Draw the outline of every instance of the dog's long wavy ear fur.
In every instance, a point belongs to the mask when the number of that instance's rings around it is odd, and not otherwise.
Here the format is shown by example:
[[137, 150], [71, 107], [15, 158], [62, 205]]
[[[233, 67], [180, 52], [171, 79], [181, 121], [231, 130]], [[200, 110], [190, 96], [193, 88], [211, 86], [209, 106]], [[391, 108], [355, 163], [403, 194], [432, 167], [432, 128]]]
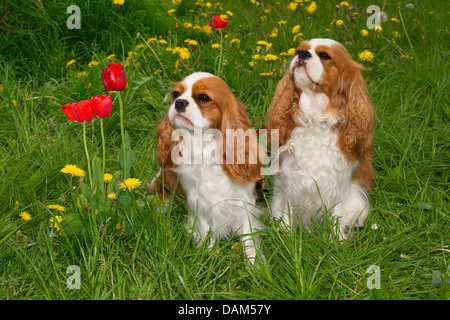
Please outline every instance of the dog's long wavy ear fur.
[[279, 130], [279, 146], [284, 145], [289, 138], [292, 131], [298, 125], [292, 115], [298, 114], [298, 109], [299, 99], [301, 91], [295, 87], [292, 74], [289, 71], [279, 82], [277, 85], [274, 97], [268, 111], [267, 139], [269, 145], [271, 145], [272, 131], [273, 129]]
[[161, 198], [164, 193], [170, 194], [170, 191], [174, 191], [183, 196], [183, 192], [180, 185], [177, 180], [177, 174], [167, 169], [170, 168], [175, 168], [176, 166], [173, 161], [172, 156], [172, 151], [175, 145], [179, 144], [179, 141], [172, 141], [172, 134], [175, 130], [168, 120], [168, 116], [166, 115], [163, 120], [160, 121], [157, 128], [156, 143], [156, 147], [157, 161], [161, 167], [157, 175], [153, 180], [150, 186], [150, 193], [159, 195]]
[[224, 100], [222, 102], [223, 109], [222, 114], [222, 120], [220, 128], [223, 139], [223, 169], [232, 180], [238, 183], [245, 184], [252, 181], [257, 181], [261, 179], [261, 171], [264, 161], [264, 156], [263, 151], [258, 142], [255, 130], [251, 130], [250, 123], [247, 115], [243, 106], [230, 91], [230, 93], [222, 96]]
[[338, 126], [339, 134], [338, 145], [349, 160], [370, 159], [372, 156], [372, 144], [373, 140], [375, 119], [368, 92], [365, 82], [360, 72], [362, 66], [354, 61], [351, 61], [348, 67], [342, 71], [336, 91], [331, 99], [330, 104], [334, 104], [343, 118], [343, 122]]

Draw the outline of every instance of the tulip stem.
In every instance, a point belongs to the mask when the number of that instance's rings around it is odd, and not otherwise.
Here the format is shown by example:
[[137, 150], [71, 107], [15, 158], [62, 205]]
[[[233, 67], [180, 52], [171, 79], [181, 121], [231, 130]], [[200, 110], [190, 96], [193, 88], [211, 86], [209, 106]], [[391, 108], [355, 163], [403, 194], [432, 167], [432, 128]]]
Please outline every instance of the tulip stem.
[[219, 51], [220, 49], [219, 61], [219, 63], [217, 75], [219, 77], [223, 76], [221, 74], [222, 62], [223, 40], [222, 30], [220, 29], [218, 29], [220, 36], [220, 46]]
[[87, 146], [86, 137], [86, 121], [83, 121], [83, 139], [86, 156], [88, 165], [88, 171], [90, 183], [91, 190], [91, 192], [93, 187], [92, 182], [92, 176], [91, 172], [90, 159]]
[[117, 92], [119, 102], [120, 112], [120, 123], [122, 140], [123, 154], [123, 179], [126, 179], [127, 173], [127, 169], [126, 152], [125, 137], [123, 119], [123, 105], [121, 97], [120, 91]]
[[103, 123], [103, 118], [100, 118], [100, 125], [102, 141], [103, 157], [102, 170], [103, 168], [103, 179], [105, 174], [106, 169], [105, 162], [106, 157], [105, 142], [104, 132]]

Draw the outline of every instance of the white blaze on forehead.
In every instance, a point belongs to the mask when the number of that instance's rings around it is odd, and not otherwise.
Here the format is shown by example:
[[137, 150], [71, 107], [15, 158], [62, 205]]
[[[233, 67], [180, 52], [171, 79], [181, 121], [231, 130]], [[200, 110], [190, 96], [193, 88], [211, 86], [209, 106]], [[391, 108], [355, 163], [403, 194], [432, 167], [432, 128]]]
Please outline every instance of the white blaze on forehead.
[[204, 72], [196, 72], [184, 78], [181, 82], [185, 84], [187, 88], [187, 90], [191, 90], [195, 82], [201, 79], [209, 77], [216, 77], [216, 76], [210, 73]]
[[327, 46], [338, 45], [342, 46], [343, 45], [334, 40], [325, 38], [316, 38], [308, 41], [308, 42], [311, 46], [312, 51], [313, 50], [318, 46], [322, 45]]

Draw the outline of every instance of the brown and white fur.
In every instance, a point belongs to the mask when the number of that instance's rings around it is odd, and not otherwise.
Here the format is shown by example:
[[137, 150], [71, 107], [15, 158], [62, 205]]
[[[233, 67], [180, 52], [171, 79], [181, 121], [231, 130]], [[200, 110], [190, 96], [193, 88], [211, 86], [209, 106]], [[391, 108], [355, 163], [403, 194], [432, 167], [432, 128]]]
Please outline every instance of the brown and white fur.
[[298, 225], [299, 218], [304, 226], [308, 229], [313, 219], [319, 218], [326, 212], [332, 217], [338, 218], [339, 229], [337, 233], [340, 239], [348, 238], [354, 226], [362, 227], [369, 212], [369, 198], [368, 194], [371, 190], [374, 174], [371, 162], [374, 130], [374, 115], [366, 86], [359, 70], [363, 67], [353, 60], [343, 45], [331, 39], [313, 39], [298, 46], [287, 73], [278, 84], [269, 112], [268, 129], [268, 138], [272, 135], [272, 130], [277, 129], [279, 136], [279, 155], [280, 167], [274, 178], [274, 193], [271, 205], [272, 216], [283, 220], [287, 228]]
[[[161, 191], [163, 183], [173, 189], [177, 180], [187, 198], [189, 217], [186, 227], [191, 231], [196, 242], [200, 243], [210, 232], [209, 247], [217, 240], [235, 235], [240, 236], [247, 257], [253, 264], [256, 256], [256, 247], [259, 238], [251, 233], [261, 228], [259, 220], [261, 213], [256, 207], [255, 184], [261, 177], [260, 171], [264, 157], [259, 156], [259, 148], [255, 134], [249, 135], [246, 141], [242, 134], [251, 127], [244, 108], [224, 81], [210, 73], [198, 72], [186, 77], [174, 87], [171, 94], [172, 100], [166, 116], [159, 124], [157, 130], [157, 159], [162, 169], [152, 183], [153, 190], [157, 193]], [[176, 130], [181, 133], [181, 141], [173, 135]], [[244, 138], [244, 144], [237, 143], [240, 138]], [[162, 181], [163, 173], [166, 178]]]

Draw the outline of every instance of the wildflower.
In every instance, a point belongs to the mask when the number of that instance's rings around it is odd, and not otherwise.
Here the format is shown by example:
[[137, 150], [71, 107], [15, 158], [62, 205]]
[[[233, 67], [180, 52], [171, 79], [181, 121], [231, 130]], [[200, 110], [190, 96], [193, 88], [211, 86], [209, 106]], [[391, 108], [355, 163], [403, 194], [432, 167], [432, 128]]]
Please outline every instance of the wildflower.
[[175, 5], [177, 5], [181, 3], [183, 1], [181, 0], [172, 0], [172, 4]]
[[361, 36], [366, 37], [370, 34], [369, 33], [367, 30], [363, 29], [360, 31]]
[[342, 6], [349, 7], [349, 3], [346, 1], [342, 1], [339, 6], [344, 7]]
[[274, 28], [269, 36], [269, 37], [274, 38], [276, 38], [278, 35], [278, 29], [276, 28]]
[[396, 18], [391, 18], [390, 20], [397, 23], [401, 21], [400, 20]]
[[264, 58], [265, 61], [274, 61], [278, 59], [279, 58], [275, 55], [271, 54], [267, 54]]
[[110, 64], [106, 67], [104, 72], [101, 73], [102, 81], [104, 86], [107, 91], [121, 91], [125, 89], [127, 85], [127, 81], [124, 69], [120, 63], [115, 64]]
[[280, 27], [286, 24], [288, 22], [284, 20], [282, 20], [278, 22], [278, 24]]
[[118, 5], [123, 5], [125, 1], [123, 0], [113, 0], [113, 4]]
[[98, 66], [98, 61], [92, 61], [88, 63], [88, 67], [91, 68], [96, 66], [97, 64]]
[[313, 14], [316, 10], [317, 9], [317, 5], [315, 1], [312, 1], [311, 3], [306, 9], [309, 14]]
[[217, 29], [225, 29], [228, 25], [228, 19], [226, 18], [222, 19], [218, 16], [216, 15], [212, 18], [213, 24], [209, 23], [207, 24], [211, 27]]
[[105, 173], [104, 176], [104, 182], [110, 182], [112, 178], [112, 175], [108, 173]]
[[299, 33], [295, 35], [293, 39], [294, 43], [295, 42], [298, 40], [296, 39], [303, 36], [303, 33]]
[[252, 59], [257, 60], [259, 60], [263, 58], [263, 56], [259, 54], [256, 54], [252, 56]]
[[115, 54], [112, 54], [108, 56], [107, 59], [108, 60], [113, 59], [111, 58], [115, 57]]
[[61, 212], [65, 212], [65, 207], [64, 207], [60, 205], [47, 205], [47, 208], [50, 209], [56, 210]]
[[83, 72], [79, 72], [77, 75], [77, 78], [86, 77], [87, 77], [87, 73], [85, 71], [81, 71]]
[[372, 231], [373, 230], [379, 229], [378, 228], [377, 224], [373, 224], [371, 227]]
[[381, 33], [382, 31], [382, 27], [380, 26], [375, 26], [373, 30], [376, 32]]
[[170, 11], [169, 9], [167, 13], [170, 15], [171, 15], [177, 10], [173, 9], [170, 9]]
[[123, 231], [123, 227], [124, 228], [120, 223], [117, 223], [116, 228], [115, 226], [116, 231]]
[[300, 25], [297, 25], [293, 27], [291, 31], [292, 31], [293, 34], [298, 33], [298, 32], [300, 29]]
[[3, 92], [4, 90], [4, 88], [2, 84], [0, 84], [0, 92]]
[[[61, 216], [57, 215], [54, 217], [56, 218], [55, 220], [52, 216], [49, 220], [50, 222], [50, 226], [58, 231], [60, 231], [59, 224], [64, 219]], [[60, 233], [61, 235], [61, 232]]]
[[201, 27], [201, 29], [204, 33], [208, 34], [208, 35], [212, 33], [212, 28], [208, 25], [204, 25], [206, 26]]
[[237, 44], [235, 45], [239, 46], [241, 41], [238, 39], [233, 39], [230, 41], [230, 45]]
[[69, 174], [73, 177], [74, 176], [78, 177], [82, 177], [85, 175], [85, 171], [79, 168], [75, 165], [72, 165], [66, 164], [63, 169], [59, 170], [63, 173]]
[[252, 62], [249, 62], [249, 66], [252, 67], [255, 65], [254, 61], [250, 61]]
[[336, 26], [339, 26], [343, 24], [344, 23], [343, 20], [338, 20], [335, 22]]
[[109, 199], [114, 200], [117, 198], [117, 194], [115, 193], [109, 193], [108, 196]]
[[198, 42], [195, 40], [188, 39], [184, 41], [186, 42], [184, 43], [187, 43], [191, 45], [198, 45]]
[[399, 32], [398, 31], [394, 31], [393, 30], [392, 35], [394, 38], [399, 38], [401, 36]]
[[410, 10], [414, 8], [414, 5], [411, 3], [409, 3], [404, 6], [409, 9], [410, 9]]
[[182, 25], [186, 28], [188, 29], [192, 27], [193, 26], [192, 23], [186, 22], [185, 21]]
[[129, 178], [120, 184], [120, 190], [126, 190], [130, 191], [140, 186], [142, 183], [139, 179], [133, 178]]
[[20, 216], [22, 220], [27, 221], [31, 219], [31, 215], [28, 212], [24, 211], [20, 213], [19, 212], [19, 216]]
[[359, 53], [358, 58], [362, 61], [370, 61], [374, 58], [374, 54], [371, 52], [367, 50], [362, 51], [364, 52]]
[[269, 76], [273, 75], [273, 71], [271, 72], [260, 73], [260, 76]]
[[293, 11], [295, 11], [297, 9], [297, 5], [299, 4], [291, 2], [290, 2], [288, 6], [286, 7], [289, 9]]
[[211, 47], [214, 49], [218, 49], [220, 46], [220, 44], [215, 43], [214, 45], [213, 43]]
[[400, 58], [405, 59], [410, 59], [410, 60], [414, 59], [414, 57], [407, 55], [401, 55]]
[[76, 62], [77, 61], [73, 59], [71, 60], [68, 62], [67, 61], [66, 67], [68, 67]]
[[233, 16], [234, 15], [233, 12], [229, 11], [226, 11], [226, 14], [230, 16]]
[[287, 55], [291, 55], [295, 54], [296, 50], [295, 48], [291, 48], [287, 51]]

